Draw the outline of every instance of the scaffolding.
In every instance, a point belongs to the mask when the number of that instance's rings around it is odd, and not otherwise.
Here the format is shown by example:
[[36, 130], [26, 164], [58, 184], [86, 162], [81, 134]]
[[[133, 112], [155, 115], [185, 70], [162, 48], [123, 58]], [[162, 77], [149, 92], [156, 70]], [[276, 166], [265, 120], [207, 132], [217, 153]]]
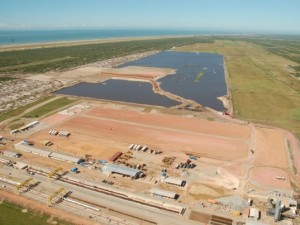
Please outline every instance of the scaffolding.
[[27, 179], [16, 186], [16, 193], [19, 194], [20, 194], [20, 189], [25, 186], [32, 181], [33, 184], [34, 182], [33, 178], [29, 178]]
[[63, 169], [59, 167], [60, 168], [57, 168], [48, 174], [48, 178], [50, 178], [57, 174], [59, 171], [63, 172]]
[[64, 188], [62, 187], [60, 188], [55, 192], [48, 197], [48, 205], [50, 208], [53, 204], [52, 205], [52, 200], [58, 195], [61, 193], [64, 193]]

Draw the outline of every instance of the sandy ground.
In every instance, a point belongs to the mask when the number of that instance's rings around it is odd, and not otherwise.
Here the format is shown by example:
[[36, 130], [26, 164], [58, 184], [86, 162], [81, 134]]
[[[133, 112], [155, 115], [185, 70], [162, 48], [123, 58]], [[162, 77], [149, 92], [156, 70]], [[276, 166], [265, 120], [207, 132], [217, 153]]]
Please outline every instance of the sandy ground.
[[65, 120], [68, 118], [70, 118], [70, 115], [66, 115], [60, 114], [56, 113], [58, 114], [54, 114], [42, 119], [41, 122], [45, 123], [50, 126], [52, 126]]
[[[80, 136], [84, 136], [85, 143], [91, 143], [89, 137], [94, 137], [98, 138], [100, 142], [108, 138], [111, 144], [125, 143], [126, 148], [132, 143], [138, 143], [150, 146], [153, 146], [164, 151], [189, 151], [204, 154], [213, 157], [229, 159], [239, 159], [247, 156], [248, 150], [247, 144], [241, 140], [230, 139], [202, 134], [197, 132], [189, 131], [183, 131], [175, 129], [156, 127], [143, 124], [136, 124], [124, 122], [114, 121], [93, 117], [76, 117], [61, 125], [59, 129], [63, 130], [67, 130], [73, 133], [76, 133]], [[70, 139], [69, 144], [74, 145], [71, 147], [75, 150], [77, 145], [71, 141], [75, 139], [74, 135]], [[89, 147], [92, 152], [90, 145], [84, 149], [87, 151]], [[101, 148], [101, 143], [97, 149]], [[113, 144], [110, 148], [114, 148]], [[79, 148], [83, 149], [83, 145]], [[223, 155], [225, 151], [227, 155]]]
[[214, 122], [178, 116], [165, 115], [154, 113], [144, 113], [133, 110], [116, 109], [101, 107], [97, 107], [72, 117], [65, 115], [55, 114], [42, 120], [50, 125], [49, 129], [64, 130], [71, 132], [71, 136], [67, 138], [56, 136], [50, 136], [47, 129], [39, 132], [31, 137], [38, 145], [42, 140], [47, 139], [55, 144], [49, 148], [55, 151], [65, 151], [78, 156], [82, 156], [85, 154], [91, 154], [96, 157], [103, 159], [107, 159], [117, 151], [125, 152], [131, 143], [143, 144], [167, 152], [171, 151], [186, 152], [186, 151], [200, 153], [207, 156], [216, 158], [235, 159], [245, 158], [248, 153], [248, 140], [250, 136], [250, 129], [244, 125]]
[[247, 126], [238, 124], [230, 123], [223, 123], [184, 117], [168, 115], [158, 114], [154, 114], [144, 113], [136, 111], [122, 109], [122, 110], [107, 108], [95, 108], [88, 111], [87, 114], [88, 115], [100, 118], [107, 118], [111, 119], [144, 124], [160, 127], [164, 127], [195, 132], [205, 134], [225, 137], [237, 139], [246, 139], [250, 138], [251, 133], [251, 129]]
[[274, 129], [255, 127], [253, 149], [255, 152], [253, 156], [253, 160], [256, 165], [262, 165], [272, 167], [276, 167], [286, 169], [289, 167], [287, 156], [286, 141], [285, 134], [282, 130]]
[[[118, 177], [118, 185], [128, 190], [144, 192], [154, 184], [154, 180], [159, 178], [163, 157], [177, 156], [174, 165], [170, 167], [168, 172], [170, 176], [185, 177], [190, 184], [184, 189], [180, 190], [161, 183], [159, 187], [178, 192], [182, 197], [181, 202], [189, 204], [195, 204], [196, 199], [204, 199], [210, 196], [217, 196], [230, 193], [236, 188], [243, 193], [245, 187], [251, 183], [258, 188], [264, 188], [268, 191], [270, 187], [285, 189], [290, 189], [289, 168], [287, 157], [286, 131], [278, 129], [272, 129], [243, 123], [212, 121], [180, 115], [169, 115], [161, 113], [157, 110], [145, 110], [142, 106], [138, 107], [108, 103], [98, 103], [92, 100], [70, 108], [42, 119], [43, 123], [48, 124], [47, 128], [28, 137], [35, 142], [36, 146], [79, 157], [89, 154], [95, 159], [107, 159], [118, 151], [125, 153], [131, 143], [145, 145], [154, 149], [163, 151], [162, 155], [151, 155], [141, 152], [133, 152], [134, 158], [126, 162], [135, 165], [143, 161], [147, 166], [147, 178], [133, 185], [129, 179]], [[187, 158], [185, 152], [201, 153], [202, 157], [194, 162], [199, 165], [192, 171], [183, 172], [173, 168], [177, 163], [184, 162]], [[43, 165], [50, 170], [62, 164], [54, 160], [45, 160], [41, 157], [24, 153], [23, 159], [31, 163], [37, 163], [41, 166]], [[93, 172], [83, 172], [79, 174], [84, 179], [107, 179], [97, 171], [87, 170]], [[48, 135], [50, 129], [70, 131], [72, 135], [67, 138]], [[42, 147], [40, 141], [45, 139], [51, 140], [55, 144], [50, 147]], [[67, 164], [61, 166], [68, 171], [73, 165]], [[286, 177], [286, 181], [276, 180], [276, 176]], [[249, 148], [255, 151], [254, 155], [249, 154]], [[202, 192], [196, 189], [203, 187]]]
[[147, 67], [143, 67], [131, 66], [123, 68], [107, 68], [95, 66], [81, 66], [83, 67], [72, 69], [67, 71], [57, 72], [53, 71], [42, 74], [33, 74], [25, 77], [27, 79], [43, 81], [49, 81], [58, 80], [62, 82], [66, 85], [72, 84], [80, 82], [89, 82], [94, 83], [101, 82], [110, 78], [117, 77], [115, 78], [146, 80], [152, 80], [157, 79], [166, 75], [175, 73], [174, 69], [163, 68]]
[[[253, 168], [251, 172], [251, 179], [257, 183], [260, 183], [258, 184], [263, 185], [275, 188], [287, 189], [291, 189], [289, 174], [285, 171], [281, 169], [276, 168], [260, 167], [255, 167], [257, 168]], [[277, 176], [286, 178], [284, 179], [286, 180], [280, 180], [276, 179]]]
[[172, 74], [176, 72], [176, 70], [172, 69], [164, 68], [148, 67], [128, 66], [129, 67], [119, 68], [107, 68], [102, 70], [101, 73], [102, 74], [108, 74], [114, 76], [120, 76], [125, 77], [123, 76], [135, 77], [150, 78], [154, 79], [159, 77], [164, 76], [168, 74]]

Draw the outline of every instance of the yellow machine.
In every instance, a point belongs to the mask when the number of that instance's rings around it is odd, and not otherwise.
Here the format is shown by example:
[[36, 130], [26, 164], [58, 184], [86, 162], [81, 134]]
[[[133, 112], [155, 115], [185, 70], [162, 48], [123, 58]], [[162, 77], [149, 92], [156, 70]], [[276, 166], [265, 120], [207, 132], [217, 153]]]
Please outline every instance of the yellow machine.
[[61, 193], [64, 193], [64, 188], [62, 187], [58, 189], [58, 190], [48, 197], [48, 206], [51, 207], [52, 205], [52, 200]]
[[16, 193], [19, 194], [20, 194], [20, 189], [25, 186], [32, 181], [33, 185], [34, 183], [34, 182], [33, 178], [29, 178], [27, 179], [18, 185], [16, 187]]
[[48, 174], [48, 178], [50, 178], [55, 175], [60, 171], [63, 172], [63, 169], [61, 168], [57, 168]]
[[232, 211], [232, 215], [235, 216], [240, 216], [242, 213], [239, 211]]

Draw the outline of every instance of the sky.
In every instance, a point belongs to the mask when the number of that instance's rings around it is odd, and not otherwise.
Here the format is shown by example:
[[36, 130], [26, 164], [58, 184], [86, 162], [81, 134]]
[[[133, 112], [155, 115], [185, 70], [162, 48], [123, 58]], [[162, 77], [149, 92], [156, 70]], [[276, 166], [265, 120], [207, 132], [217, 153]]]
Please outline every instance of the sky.
[[258, 32], [259, 33], [286, 33], [290, 34], [295, 33], [300, 34], [300, 0], [0, 0], [0, 30], [23, 29], [28, 29], [32, 30], [39, 29], [108, 29], [114, 28], [123, 29], [174, 29], [197, 30]]

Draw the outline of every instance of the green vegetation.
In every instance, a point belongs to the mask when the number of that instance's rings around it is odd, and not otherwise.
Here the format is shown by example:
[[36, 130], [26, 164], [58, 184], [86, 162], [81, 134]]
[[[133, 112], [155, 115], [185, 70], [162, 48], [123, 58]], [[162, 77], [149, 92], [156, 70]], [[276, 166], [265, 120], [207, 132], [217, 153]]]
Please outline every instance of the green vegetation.
[[295, 161], [294, 156], [291, 145], [289, 140], [287, 140], [288, 149], [289, 151], [290, 159], [292, 163], [292, 169], [295, 175], [296, 173], [297, 175], [297, 169], [295, 165]]
[[52, 221], [53, 224], [62, 225], [71, 225], [71, 223], [57, 219], [58, 218], [51, 218], [50, 220], [50, 216], [37, 212], [29, 210], [26, 212], [22, 212], [22, 207], [19, 206], [14, 204], [3, 201], [0, 205], [0, 224], [7, 225], [47, 225], [51, 224]]
[[[260, 36], [251, 38], [229, 37], [220, 37], [218, 38], [236, 41], [245, 41], [258, 45], [262, 47], [269, 52], [279, 55], [283, 57], [299, 64], [300, 62], [300, 40], [299, 36]], [[299, 65], [297, 66], [291, 66], [295, 71], [295, 73], [290, 74], [296, 77], [300, 77], [300, 67]]]
[[14, 110], [8, 112], [0, 115], [0, 122], [10, 118], [13, 117], [17, 116], [23, 113], [28, 109], [43, 102], [48, 100], [54, 97], [52, 96], [47, 96], [47, 97], [40, 99], [34, 102], [18, 108]]
[[207, 120], [210, 121], [214, 121], [214, 118], [212, 117], [207, 117]]
[[7, 77], [0, 77], [0, 83], [3, 82], [15, 79], [17, 78]]
[[296, 72], [292, 75], [295, 76], [296, 78], [300, 78], [300, 66], [292, 66], [292, 67], [295, 71]]
[[[300, 95], [300, 81], [291, 76], [291, 70], [288, 65], [297, 66], [298, 59], [296, 55], [300, 53], [300, 38], [292, 41], [288, 38], [286, 44], [282, 41], [278, 42], [277, 40], [264, 42], [265, 45], [269, 42], [269, 46], [263, 46], [262, 43], [262, 38], [239, 38], [217, 37], [213, 43], [202, 43], [176, 48], [176, 50], [187, 51], [213, 52], [224, 55], [225, 62], [228, 69], [228, 75], [234, 110], [234, 117], [250, 121], [284, 128], [296, 133], [300, 138], [300, 122], [299, 117]], [[280, 54], [274, 50], [271, 46], [275, 46], [280, 44], [281, 50]], [[291, 42], [299, 43], [294, 45]]]
[[71, 99], [64, 97], [57, 99], [46, 104], [33, 110], [30, 112], [25, 114], [24, 117], [39, 117], [45, 115], [50, 112], [54, 112], [53, 111], [61, 108], [77, 101], [77, 99]]
[[165, 50], [170, 49], [175, 46], [180, 46], [198, 43], [208, 43], [212, 42], [210, 39], [201, 37], [185, 37], [183, 38], [168, 38], [148, 40], [138, 40], [121, 42], [90, 44], [74, 46], [56, 47], [51, 47], [36, 49], [20, 50], [0, 52], [0, 72], [15, 73], [20, 73], [24, 72], [26, 73], [33, 72], [33, 73], [50, 71], [55, 70], [60, 70], [82, 65], [98, 61], [146, 51], [157, 50]]
[[196, 83], [198, 83], [202, 76], [204, 75], [204, 71], [200, 71], [197, 75], [194, 81]]
[[11, 130], [17, 129], [25, 125], [25, 123], [16, 123], [9, 126], [10, 131]]
[[295, 120], [300, 121], [300, 107], [297, 108], [292, 110], [291, 115], [292, 113], [292, 118]]
[[[248, 40], [250, 42], [260, 45], [266, 49], [268, 51], [281, 56], [297, 63], [300, 63], [300, 38], [292, 37], [282, 37], [278, 36], [280, 37], [266, 38], [259, 38]], [[292, 67], [295, 71], [295, 72], [291, 74], [296, 77], [300, 77], [300, 66], [292, 66]]]

